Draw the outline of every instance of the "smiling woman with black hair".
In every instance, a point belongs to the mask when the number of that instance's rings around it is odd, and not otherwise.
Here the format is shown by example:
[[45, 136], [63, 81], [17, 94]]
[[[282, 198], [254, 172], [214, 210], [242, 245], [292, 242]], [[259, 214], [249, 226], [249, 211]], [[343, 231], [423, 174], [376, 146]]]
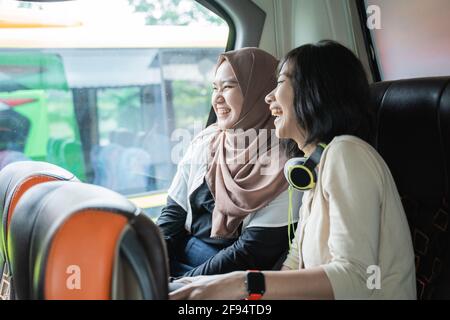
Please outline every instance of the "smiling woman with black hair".
[[[368, 106], [369, 87], [365, 72], [360, 62], [350, 50], [332, 41], [323, 40], [316, 45], [305, 45], [292, 50], [285, 56], [278, 71], [278, 83], [282, 90], [286, 88], [280, 85], [287, 80], [292, 87], [292, 94], [279, 93], [281, 99], [293, 99], [293, 107], [285, 112], [294, 112], [296, 120], [295, 126], [297, 130], [287, 131], [293, 128], [289, 126], [277, 125], [277, 134], [279, 138], [285, 138], [285, 143], [289, 144], [289, 151], [293, 156], [299, 148], [297, 141], [301, 141], [304, 146], [314, 147], [314, 142], [329, 143], [335, 137], [341, 135], [353, 135], [369, 142], [373, 124], [373, 116], [372, 111]], [[276, 90], [266, 97], [266, 101], [269, 105]], [[287, 117], [276, 117], [275, 122], [279, 122]], [[275, 116], [279, 108], [271, 108]]]
[[[247, 272], [235, 272], [224, 275], [179, 280], [188, 284], [170, 295], [175, 299], [240, 299], [244, 298], [293, 299], [416, 299], [414, 256], [409, 228], [396, 186], [389, 170], [383, 159], [369, 143], [372, 124], [372, 115], [368, 105], [369, 87], [362, 64], [350, 50], [333, 41], [322, 41], [316, 44], [304, 45], [289, 52], [280, 64], [277, 87], [265, 97], [275, 118], [276, 135], [280, 138], [289, 139], [291, 154], [300, 149], [308, 160], [300, 159], [291, 159], [285, 172], [291, 185], [305, 190], [300, 211], [300, 220], [290, 252], [281, 271]], [[307, 173], [308, 184], [292, 174], [298, 168]]]

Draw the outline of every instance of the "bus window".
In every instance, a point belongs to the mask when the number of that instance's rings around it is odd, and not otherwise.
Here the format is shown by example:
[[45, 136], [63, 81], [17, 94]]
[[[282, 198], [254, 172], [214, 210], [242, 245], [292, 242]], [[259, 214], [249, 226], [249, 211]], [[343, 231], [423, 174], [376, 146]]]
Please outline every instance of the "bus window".
[[178, 129], [184, 129], [192, 134], [198, 127], [206, 124], [210, 108], [211, 80], [218, 55], [225, 50], [229, 31], [225, 21], [193, 0], [119, 0], [114, 2], [101, 0], [28, 3], [11, 1], [0, 1], [0, 91], [2, 139], [0, 154], [0, 165], [5, 166], [8, 162], [26, 159], [50, 162], [68, 169], [83, 181], [100, 185], [124, 194], [155, 217], [165, 201], [165, 193], [176, 171], [176, 164], [171, 157], [172, 147], [178, 142], [173, 140], [172, 133]]
[[446, 0], [432, 0], [428, 1], [416, 0], [364, 0], [370, 19], [378, 19], [379, 23], [373, 23], [370, 31], [381, 80], [392, 80], [406, 78], [437, 76], [446, 76], [450, 74], [450, 28], [450, 21], [448, 17], [450, 10], [450, 2]]

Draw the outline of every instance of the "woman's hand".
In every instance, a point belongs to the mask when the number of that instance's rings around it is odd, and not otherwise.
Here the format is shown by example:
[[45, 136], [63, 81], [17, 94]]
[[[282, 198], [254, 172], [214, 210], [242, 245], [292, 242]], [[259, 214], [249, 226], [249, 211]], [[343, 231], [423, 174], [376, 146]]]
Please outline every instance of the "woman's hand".
[[185, 286], [169, 294], [170, 300], [183, 300], [187, 299], [194, 300], [228, 300], [243, 299], [247, 296], [245, 282], [245, 271], [238, 271], [226, 274], [210, 276], [202, 276], [190, 278], [185, 278], [177, 280], [178, 281], [186, 284]]
[[196, 282], [200, 280], [206, 278], [211, 277], [213, 276], [209, 276], [199, 275], [201, 276], [187, 277], [180, 278], [178, 279], [173, 281], [173, 283], [182, 284], [186, 285], [192, 283], [192, 282]]

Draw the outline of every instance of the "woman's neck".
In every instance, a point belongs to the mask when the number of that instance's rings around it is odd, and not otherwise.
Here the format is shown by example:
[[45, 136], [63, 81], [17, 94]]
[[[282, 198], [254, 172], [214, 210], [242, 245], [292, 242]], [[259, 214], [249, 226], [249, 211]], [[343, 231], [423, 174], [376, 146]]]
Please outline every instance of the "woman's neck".
[[295, 133], [297, 134], [290, 139], [293, 139], [297, 144], [299, 149], [303, 151], [304, 153], [304, 157], [309, 157], [314, 151], [317, 145], [316, 143], [311, 143], [307, 145], [305, 145], [305, 141], [307, 138], [306, 134], [304, 134], [304, 131], [300, 129]]
[[300, 150], [302, 150], [304, 153], [304, 157], [309, 157], [314, 151], [317, 145], [318, 144], [312, 143], [305, 146], [302, 145], [298, 143], [297, 144]]

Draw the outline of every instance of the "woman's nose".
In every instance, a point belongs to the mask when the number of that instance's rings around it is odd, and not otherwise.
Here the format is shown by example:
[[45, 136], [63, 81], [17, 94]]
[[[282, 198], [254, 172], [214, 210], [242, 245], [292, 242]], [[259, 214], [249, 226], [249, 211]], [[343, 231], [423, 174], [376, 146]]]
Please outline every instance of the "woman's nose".
[[217, 91], [213, 96], [213, 102], [218, 103], [220, 103], [224, 101], [224, 98], [221, 92], [222, 91]]
[[265, 100], [266, 103], [270, 105], [274, 100], [274, 97], [273, 92], [275, 91], [271, 91], [270, 93], [266, 95]]

